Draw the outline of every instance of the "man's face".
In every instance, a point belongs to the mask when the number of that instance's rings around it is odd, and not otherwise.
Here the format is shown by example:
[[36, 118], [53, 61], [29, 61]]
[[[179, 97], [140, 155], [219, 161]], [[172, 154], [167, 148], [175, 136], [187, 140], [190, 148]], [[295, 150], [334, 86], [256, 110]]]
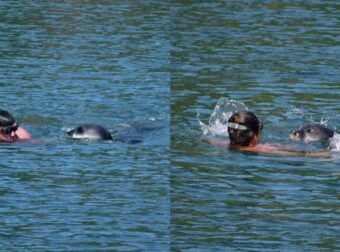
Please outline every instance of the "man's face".
[[15, 130], [18, 128], [14, 127], [0, 127], [0, 142], [13, 142], [15, 139]]

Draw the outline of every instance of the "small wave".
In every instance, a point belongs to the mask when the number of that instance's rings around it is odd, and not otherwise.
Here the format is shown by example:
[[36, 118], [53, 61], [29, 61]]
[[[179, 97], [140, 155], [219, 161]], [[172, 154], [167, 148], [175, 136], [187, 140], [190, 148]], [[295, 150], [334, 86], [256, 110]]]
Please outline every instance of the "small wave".
[[208, 124], [206, 124], [199, 119], [200, 114], [198, 112], [197, 116], [199, 124], [201, 130], [204, 135], [223, 136], [228, 136], [228, 133], [226, 125], [229, 119], [234, 113], [248, 110], [248, 108], [241, 102], [234, 100], [230, 100], [224, 97], [221, 97], [215, 106], [214, 110], [211, 115]]
[[65, 132], [68, 132], [76, 127], [76, 125], [71, 126], [69, 125], [65, 125], [67, 126], [62, 126], [61, 128], [61, 132], [63, 135], [67, 133]]
[[301, 122], [301, 124], [305, 124], [312, 123], [321, 124], [325, 126], [332, 127], [330, 126], [334, 124], [334, 121], [338, 120], [340, 117], [334, 114], [325, 113], [321, 115], [322, 114], [316, 115], [314, 111], [313, 114], [307, 112], [300, 108], [293, 106], [289, 106], [288, 110], [284, 113], [283, 112], [283, 116], [284, 116], [295, 122]]
[[296, 107], [292, 107], [292, 113], [298, 115], [304, 115], [304, 111], [301, 109]]

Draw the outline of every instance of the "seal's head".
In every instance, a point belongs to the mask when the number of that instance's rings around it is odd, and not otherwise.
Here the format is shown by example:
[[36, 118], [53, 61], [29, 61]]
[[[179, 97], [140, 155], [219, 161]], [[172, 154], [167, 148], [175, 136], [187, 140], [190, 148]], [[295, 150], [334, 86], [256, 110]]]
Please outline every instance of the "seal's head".
[[99, 140], [112, 140], [112, 137], [109, 131], [105, 128], [100, 125], [92, 124], [82, 124], [71, 130], [66, 133], [68, 137], [75, 139], [80, 139]]
[[289, 135], [290, 140], [295, 141], [303, 141], [307, 143], [310, 142], [323, 140], [327, 140], [332, 137], [334, 136], [334, 130], [331, 129], [323, 125], [319, 124], [305, 124], [307, 125], [302, 125], [299, 129], [295, 130], [292, 130]]

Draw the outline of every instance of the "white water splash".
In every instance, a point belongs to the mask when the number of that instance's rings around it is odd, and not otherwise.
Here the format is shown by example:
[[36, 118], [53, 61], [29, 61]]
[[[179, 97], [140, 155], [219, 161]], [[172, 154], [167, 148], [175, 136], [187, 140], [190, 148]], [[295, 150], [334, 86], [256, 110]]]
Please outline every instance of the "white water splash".
[[328, 126], [328, 123], [329, 119], [322, 117], [321, 116], [320, 123], [321, 124], [325, 126]]
[[292, 110], [293, 114], [300, 115], [304, 115], [304, 111], [301, 109], [294, 106], [293, 105]]
[[246, 111], [249, 109], [243, 103], [235, 100], [230, 100], [224, 97], [221, 97], [215, 106], [214, 110], [210, 117], [209, 123], [207, 124], [203, 123], [200, 119], [198, 113], [197, 115], [200, 128], [205, 136], [206, 135], [210, 134], [214, 136], [228, 136], [227, 125], [229, 119], [234, 113], [242, 111]]
[[333, 137], [330, 140], [330, 146], [332, 151], [336, 152], [340, 152], [340, 134], [335, 133]]

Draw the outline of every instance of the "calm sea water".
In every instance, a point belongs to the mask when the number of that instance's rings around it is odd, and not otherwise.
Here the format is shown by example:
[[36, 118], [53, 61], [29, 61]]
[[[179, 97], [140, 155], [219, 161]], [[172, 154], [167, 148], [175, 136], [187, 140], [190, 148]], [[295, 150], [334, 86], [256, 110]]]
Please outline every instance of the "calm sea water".
[[[169, 114], [169, 7], [166, 1], [5, 1], [0, 1], [0, 83], [1, 107], [11, 112], [16, 118], [34, 137], [43, 140], [36, 144], [1, 144], [0, 159], [0, 251], [155, 251], [167, 251], [169, 247]], [[64, 133], [67, 129], [79, 123], [100, 123], [115, 132], [124, 124], [147, 121], [151, 118], [164, 122], [164, 126], [143, 135], [144, 143], [133, 145], [118, 143], [91, 143], [66, 141]]]
[[316, 121], [327, 118], [330, 125], [340, 127], [339, 112], [340, 86], [339, 77], [340, 33], [339, 4], [334, 1], [317, 1], [220, 1], [201, 3], [190, 1], [175, 1], [172, 6], [171, 96], [171, 245], [172, 251], [335, 251], [340, 249], [339, 236], [340, 226], [339, 169], [340, 159], [338, 153], [329, 159], [301, 157], [284, 157], [265, 155], [251, 155], [209, 145], [201, 141], [202, 133], [199, 128], [196, 116], [200, 112], [200, 119], [206, 123], [219, 98], [223, 96], [243, 102], [264, 121], [264, 130], [261, 136], [263, 142], [290, 144], [292, 148], [325, 148], [321, 146], [308, 146], [289, 143], [288, 132], [312, 117]]

